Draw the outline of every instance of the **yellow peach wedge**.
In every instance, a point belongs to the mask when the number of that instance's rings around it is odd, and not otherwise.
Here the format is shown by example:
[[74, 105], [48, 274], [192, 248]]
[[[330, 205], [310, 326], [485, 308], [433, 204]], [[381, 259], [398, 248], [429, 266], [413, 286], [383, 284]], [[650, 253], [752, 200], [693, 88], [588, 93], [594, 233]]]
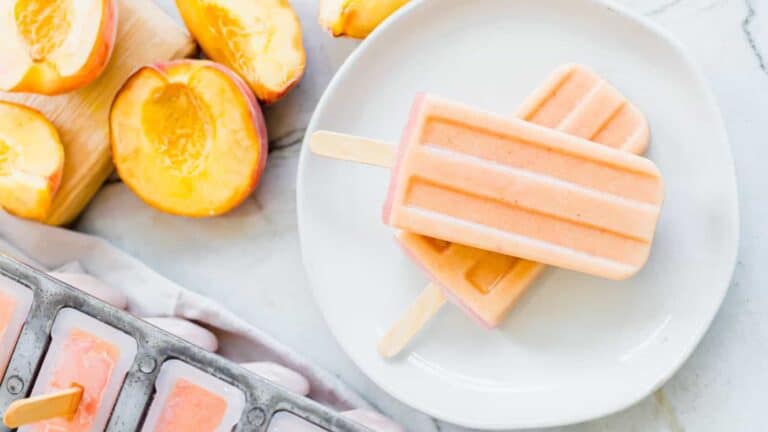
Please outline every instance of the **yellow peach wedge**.
[[0, 102], [0, 205], [9, 212], [18, 216], [41, 221], [47, 216], [53, 199], [61, 180], [64, 164], [64, 152], [57, 130], [40, 112], [25, 106], [9, 102]]
[[83, 87], [98, 78], [108, 63], [115, 43], [117, 6], [115, 0], [2, 0], [0, 4], [0, 38], [4, 45], [0, 51], [0, 91], [26, 92], [52, 95], [64, 93]]
[[155, 208], [172, 214], [195, 217], [213, 216], [227, 212], [242, 202], [257, 185], [266, 162], [268, 145], [265, 123], [257, 101], [247, 86], [234, 72], [222, 65], [205, 60], [181, 60], [167, 63], [142, 67], [129, 78], [115, 97], [110, 114], [110, 131], [113, 160], [121, 179], [144, 201]]
[[410, 0], [320, 0], [319, 7], [319, 24], [334, 36], [347, 36], [360, 39], [364, 38], [371, 32], [386, 18]]
[[298, 83], [304, 73], [306, 57], [302, 41], [302, 30], [297, 16], [287, 0], [175, 0], [181, 15], [191, 33], [209, 58], [225, 65], [237, 72], [248, 84], [259, 100], [265, 103], [272, 103], [279, 99]]

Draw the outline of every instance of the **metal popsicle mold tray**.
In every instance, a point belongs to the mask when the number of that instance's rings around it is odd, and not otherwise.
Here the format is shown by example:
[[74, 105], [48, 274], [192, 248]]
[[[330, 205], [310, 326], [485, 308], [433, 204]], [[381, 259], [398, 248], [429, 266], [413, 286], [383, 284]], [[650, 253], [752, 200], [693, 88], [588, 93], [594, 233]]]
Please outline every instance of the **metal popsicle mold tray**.
[[[105, 430], [110, 432], [139, 431], [155, 392], [155, 381], [162, 365], [165, 361], [176, 359], [195, 367], [239, 389], [245, 395], [245, 407], [233, 431], [240, 432], [267, 432], [273, 415], [285, 411], [325, 430], [336, 432], [373, 432], [317, 402], [290, 392], [252, 373], [233, 362], [174, 336], [124, 311], [120, 310], [42, 272], [0, 253], [0, 277], [6, 277], [32, 290], [34, 300], [11, 357], [0, 387], [0, 409], [4, 412], [13, 401], [27, 397], [31, 391], [49, 345], [51, 329], [59, 311], [65, 308], [77, 310], [133, 337], [138, 347], [136, 356], [125, 378]], [[0, 423], [0, 431], [10, 430]]]

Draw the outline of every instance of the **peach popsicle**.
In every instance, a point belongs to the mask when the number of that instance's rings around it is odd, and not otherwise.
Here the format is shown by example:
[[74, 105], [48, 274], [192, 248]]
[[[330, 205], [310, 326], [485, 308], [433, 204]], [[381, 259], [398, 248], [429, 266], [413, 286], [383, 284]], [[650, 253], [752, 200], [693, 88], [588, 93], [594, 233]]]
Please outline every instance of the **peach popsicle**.
[[163, 363], [155, 384], [156, 393], [148, 411], [146, 419], [142, 428], [142, 432], [171, 432], [175, 431], [198, 432], [229, 432], [240, 418], [245, 404], [245, 395], [233, 386], [217, 378], [179, 360], [170, 360]]
[[[518, 119], [510, 119], [428, 95], [421, 95], [416, 98], [395, 168], [383, 214], [385, 224], [424, 235], [612, 279], [623, 279], [637, 272], [647, 259], [663, 197], [663, 184], [660, 172], [650, 160]], [[321, 155], [386, 166], [392, 162], [384, 150], [389, 144], [319, 130], [313, 134], [310, 144], [312, 151]]]
[[7, 278], [0, 276], [0, 379], [4, 374], [7, 366], [32, 304], [33, 300], [33, 294], [31, 290]]
[[[380, 341], [379, 350], [383, 356], [390, 357], [398, 353], [418, 332], [442, 306], [447, 296], [470, 316], [485, 327], [492, 328], [499, 324], [511, 308], [546, 266], [535, 262], [407, 232], [401, 231], [395, 234], [404, 250], [427, 271], [433, 281], [409, 308], [402, 318], [395, 323]], [[647, 121], [640, 111], [626, 100], [618, 91], [587, 67], [571, 64], [557, 68], [547, 81], [527, 98], [516, 113], [519, 118], [556, 129], [619, 149], [640, 154], [646, 149], [649, 139]]]
[[[530, 95], [518, 110], [517, 115], [523, 119], [589, 139], [605, 145], [640, 154], [647, 146], [649, 133], [645, 117], [614, 88], [589, 69], [581, 65], [569, 64], [560, 67], [535, 91]], [[403, 246], [436, 280], [447, 288], [452, 297], [473, 316], [488, 326], [494, 326], [544, 267], [533, 262], [401, 231], [398, 235]], [[387, 335], [383, 341], [396, 353], [439, 308], [445, 299], [437, 286], [431, 285], [420, 297], [407, 314]], [[343, 158], [365, 160], [369, 163], [386, 166], [391, 164], [393, 147], [363, 139], [362, 146], [350, 141]]]
[[[638, 154], [647, 148], [649, 137], [647, 122], [642, 113], [625, 99], [617, 90], [591, 70], [581, 65], [571, 64], [557, 68], [547, 81], [529, 96], [517, 111], [517, 117], [615, 148]], [[448, 291], [450, 298], [486, 327], [496, 327], [514, 303], [538, 275], [544, 266], [534, 262], [453, 243], [438, 240], [400, 230], [396, 236], [403, 247], [430, 275], [432, 279]]]
[[126, 334], [74, 309], [64, 309], [58, 313], [52, 329], [50, 344], [32, 391], [33, 396], [51, 393], [76, 386], [82, 387], [82, 396], [76, 411], [71, 418], [56, 418], [35, 423], [20, 428], [20, 432], [92, 432], [104, 430], [124, 379], [136, 355], [137, 345], [136, 341]]
[[383, 213], [384, 223], [393, 227], [486, 250], [519, 257], [611, 279], [623, 279], [636, 273], [647, 260], [663, 198], [663, 185], [660, 173], [653, 161], [518, 119], [509, 119], [430, 95], [419, 95], [415, 100], [399, 151]]

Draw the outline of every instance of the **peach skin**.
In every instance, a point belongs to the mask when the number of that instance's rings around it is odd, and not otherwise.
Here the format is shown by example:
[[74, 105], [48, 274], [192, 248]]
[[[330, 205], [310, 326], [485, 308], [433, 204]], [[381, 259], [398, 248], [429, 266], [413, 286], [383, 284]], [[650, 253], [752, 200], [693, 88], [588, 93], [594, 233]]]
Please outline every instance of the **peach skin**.
[[299, 82], [304, 72], [306, 58], [302, 40], [301, 24], [287, 0], [262, 0], [258, 1], [242, 0], [175, 0], [183, 19], [192, 34], [208, 57], [231, 68], [241, 76], [262, 102], [271, 103], [277, 101]]
[[64, 164], [64, 152], [57, 130], [40, 112], [25, 106], [9, 102], [0, 101], [0, 205], [9, 212], [18, 216], [40, 221], [46, 217], [50, 209], [52, 201], [60, 183]]
[[15, 92], [25, 92], [51, 95], [64, 93], [83, 87], [98, 78], [109, 62], [115, 42], [117, 17], [116, 0], [45, 1], [33, 0], [11, 0], [0, 3], [0, 18], [4, 24], [0, 26], [0, 40], [5, 41], [0, 56], [0, 90]]
[[336, 37], [345, 36], [362, 39], [372, 32], [381, 22], [411, 0], [320, 0], [318, 21], [320, 25]]
[[265, 124], [259, 105], [245, 83], [233, 72], [222, 65], [203, 60], [181, 60], [142, 67], [130, 77], [116, 96], [110, 114], [110, 132], [114, 163], [121, 178], [138, 196], [153, 207], [172, 214], [195, 217], [215, 216], [231, 210], [243, 201], [257, 185], [266, 162], [268, 143]]

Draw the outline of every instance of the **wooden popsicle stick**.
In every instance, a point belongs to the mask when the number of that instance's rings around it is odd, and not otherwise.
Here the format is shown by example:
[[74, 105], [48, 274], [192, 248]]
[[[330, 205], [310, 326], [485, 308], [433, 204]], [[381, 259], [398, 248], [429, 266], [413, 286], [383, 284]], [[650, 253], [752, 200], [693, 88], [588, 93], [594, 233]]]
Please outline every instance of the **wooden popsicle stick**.
[[[371, 139], [327, 131], [315, 131], [310, 138], [310, 149], [314, 153], [322, 156], [379, 166], [388, 168], [393, 166], [396, 155], [395, 151], [396, 145]], [[391, 358], [399, 353], [440, 309], [446, 300], [441, 288], [434, 283], [430, 283], [421, 293], [402, 316], [379, 341], [378, 350], [382, 357]]]
[[394, 165], [396, 153], [396, 146], [393, 144], [362, 137], [337, 133], [328, 131], [315, 131], [310, 138], [310, 148], [313, 153], [323, 156], [338, 159], [346, 160], [388, 168]]
[[422, 328], [441, 308], [445, 302], [446, 298], [441, 288], [436, 283], [430, 283], [421, 293], [401, 317], [380, 340], [378, 346], [378, 350], [380, 355], [385, 358], [390, 358], [398, 354], [413, 338]]
[[83, 390], [81, 386], [75, 385], [68, 389], [48, 394], [21, 399], [13, 402], [6, 411], [3, 417], [3, 421], [6, 426], [10, 428], [16, 428], [27, 424], [59, 417], [70, 417], [74, 415], [77, 410], [82, 396]]

